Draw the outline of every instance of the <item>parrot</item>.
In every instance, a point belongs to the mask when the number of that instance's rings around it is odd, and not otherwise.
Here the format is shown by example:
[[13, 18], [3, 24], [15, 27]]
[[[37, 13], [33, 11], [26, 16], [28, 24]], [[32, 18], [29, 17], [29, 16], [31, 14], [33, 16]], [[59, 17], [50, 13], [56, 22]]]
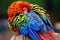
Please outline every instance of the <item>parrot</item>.
[[21, 33], [23, 35], [28, 36], [33, 40], [58, 40], [57, 37], [52, 33], [56, 33], [55, 32], [53, 28], [53, 26], [51, 22], [45, 13], [46, 12], [42, 10], [41, 7], [37, 6], [39, 5], [30, 4], [29, 2], [17, 1], [18, 2], [13, 2], [8, 8], [8, 20], [9, 22], [8, 23], [9, 27], [13, 29], [13, 31], [18, 32], [16, 33]]

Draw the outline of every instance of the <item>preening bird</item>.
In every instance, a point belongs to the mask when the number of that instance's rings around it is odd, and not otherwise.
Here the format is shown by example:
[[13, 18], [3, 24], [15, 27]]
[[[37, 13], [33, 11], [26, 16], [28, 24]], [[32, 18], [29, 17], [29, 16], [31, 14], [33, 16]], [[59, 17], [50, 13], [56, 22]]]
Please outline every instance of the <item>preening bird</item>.
[[[19, 1], [15, 2], [14, 2], [9, 6], [8, 11], [8, 17], [10, 29], [11, 27], [15, 32], [20, 33], [23, 35], [28, 36], [33, 40], [58, 40], [56, 36], [53, 34], [54, 32], [53, 26], [51, 22], [46, 14], [47, 14], [43, 8], [42, 8], [38, 5], [31, 4], [27, 2]], [[53, 35], [53, 36], [52, 37], [52, 35]]]

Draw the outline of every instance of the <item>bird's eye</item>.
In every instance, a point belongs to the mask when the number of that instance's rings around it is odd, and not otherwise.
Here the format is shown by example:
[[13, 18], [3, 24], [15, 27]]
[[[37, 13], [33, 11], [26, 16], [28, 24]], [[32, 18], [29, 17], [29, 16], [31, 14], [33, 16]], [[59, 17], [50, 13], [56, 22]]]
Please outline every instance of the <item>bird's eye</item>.
[[15, 17], [19, 15], [19, 14], [18, 12], [15, 16]]
[[22, 15], [21, 13], [20, 17], [24, 16]]

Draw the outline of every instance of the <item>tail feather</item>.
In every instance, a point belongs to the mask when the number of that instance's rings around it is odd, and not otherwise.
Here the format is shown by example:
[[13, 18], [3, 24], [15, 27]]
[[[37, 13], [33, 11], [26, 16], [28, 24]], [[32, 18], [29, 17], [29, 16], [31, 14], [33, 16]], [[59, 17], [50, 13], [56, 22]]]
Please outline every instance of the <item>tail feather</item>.
[[48, 31], [48, 35], [53, 39], [51, 40], [59, 40], [59, 38], [54, 34], [50, 31]]
[[48, 33], [43, 33], [39, 32], [37, 33], [41, 39], [42, 40], [60, 40], [59, 37], [58, 39], [56, 35], [55, 35], [50, 31], [46, 32]]
[[48, 37], [48, 35], [43, 33], [38, 33], [38, 34], [41, 39], [42, 40], [50, 40], [46, 37]]

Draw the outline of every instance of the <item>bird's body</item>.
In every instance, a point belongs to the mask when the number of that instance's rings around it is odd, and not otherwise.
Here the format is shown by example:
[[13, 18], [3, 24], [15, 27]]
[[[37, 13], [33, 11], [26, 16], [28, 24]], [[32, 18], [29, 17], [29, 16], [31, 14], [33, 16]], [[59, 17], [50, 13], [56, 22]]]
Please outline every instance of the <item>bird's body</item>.
[[[54, 33], [53, 27], [50, 20], [49, 19], [45, 13], [45, 11], [41, 9], [42, 8], [36, 5], [31, 4], [33, 5], [29, 4], [31, 3], [25, 2], [21, 2], [20, 1], [12, 3], [12, 5], [8, 8], [8, 12], [9, 18], [8, 16], [9, 22], [10, 24], [11, 22], [12, 29], [16, 32], [20, 33], [26, 36], [28, 36], [33, 40], [53, 40], [56, 38], [53, 33]], [[11, 9], [12, 8], [14, 9]], [[12, 10], [13, 10], [13, 11], [12, 12]], [[52, 37], [52, 35], [53, 35], [53, 36]], [[53, 38], [54, 38], [54, 39], [53, 39]]]

